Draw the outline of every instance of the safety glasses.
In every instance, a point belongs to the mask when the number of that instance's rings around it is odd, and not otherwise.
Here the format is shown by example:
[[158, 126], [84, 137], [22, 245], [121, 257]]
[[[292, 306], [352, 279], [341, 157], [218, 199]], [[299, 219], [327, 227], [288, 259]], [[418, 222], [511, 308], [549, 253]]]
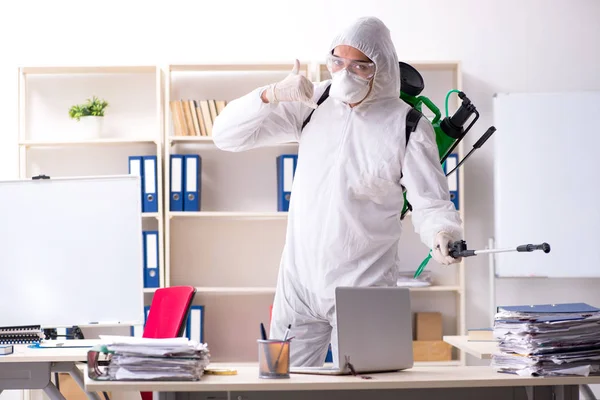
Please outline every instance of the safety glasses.
[[332, 73], [338, 72], [345, 69], [350, 73], [352, 73], [365, 79], [369, 80], [374, 77], [375, 71], [375, 63], [366, 61], [353, 60], [329, 54], [326, 61], [328, 70]]

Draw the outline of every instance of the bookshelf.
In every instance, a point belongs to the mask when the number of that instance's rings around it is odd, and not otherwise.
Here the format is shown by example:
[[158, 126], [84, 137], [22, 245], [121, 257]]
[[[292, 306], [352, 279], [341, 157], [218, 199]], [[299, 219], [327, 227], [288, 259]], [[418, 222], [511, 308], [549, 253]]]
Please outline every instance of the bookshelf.
[[[204, 336], [210, 347], [213, 361], [255, 361], [258, 326], [261, 321], [268, 325], [285, 235], [287, 212], [277, 212], [276, 157], [281, 154], [297, 153], [297, 143], [286, 143], [237, 153], [225, 152], [216, 148], [205, 124], [203, 136], [199, 119], [193, 133], [178, 130], [171, 102], [181, 100], [215, 100], [228, 102], [260, 86], [281, 80], [291, 71], [292, 63], [246, 64], [241, 63], [150, 66], [27, 67], [19, 69], [19, 169], [21, 179], [42, 173], [51, 176], [114, 174], [128, 174], [128, 157], [132, 155], [157, 155], [159, 212], [143, 214], [144, 229], [159, 230], [159, 252], [160, 286], [191, 285], [198, 288], [194, 304], [205, 306]], [[432, 260], [426, 270], [432, 272], [433, 286], [411, 288], [414, 311], [440, 311], [443, 315], [444, 335], [465, 334], [465, 290], [464, 263], [441, 268]], [[201, 156], [200, 209], [193, 211], [171, 211], [169, 202], [171, 182], [170, 156], [192, 154]], [[415, 62], [409, 61], [424, 77], [426, 85], [423, 94], [431, 99], [443, 113], [446, 92], [463, 87], [459, 62]], [[81, 140], [77, 135], [77, 123], [69, 119], [67, 112], [71, 105], [81, 102], [95, 94], [111, 103], [106, 112], [106, 137]], [[414, 270], [428, 253], [413, 230], [409, 215], [405, 218], [400, 250], [403, 270]], [[316, 81], [328, 78], [327, 68], [321, 63], [301, 61], [301, 73]], [[451, 361], [419, 363], [425, 365], [465, 365], [464, 352], [457, 352]], [[144, 288], [146, 303], [150, 304], [155, 288]], [[459, 191], [464, 194], [464, 175], [459, 168]], [[458, 96], [451, 96], [450, 113], [458, 106]], [[464, 196], [460, 196], [460, 212], [464, 222]], [[459, 159], [464, 156], [462, 145], [458, 147]]]
[[[162, 196], [164, 192], [162, 185], [163, 114], [164, 74], [158, 66], [35, 66], [19, 68], [18, 121], [19, 177], [24, 180], [40, 174], [55, 177], [108, 175], [125, 175], [129, 169], [128, 157], [135, 155], [157, 156], [157, 190], [158, 212], [141, 213], [143, 230], [155, 230], [159, 232], [159, 251], [162, 252], [164, 231]], [[82, 132], [84, 125], [70, 118], [68, 111], [72, 105], [83, 103], [93, 96], [106, 100], [110, 105], [106, 108], [101, 135], [94, 137], [83, 137]], [[164, 260], [159, 256], [159, 270], [164, 270]], [[165, 282], [162, 278], [160, 283], [164, 286]]]

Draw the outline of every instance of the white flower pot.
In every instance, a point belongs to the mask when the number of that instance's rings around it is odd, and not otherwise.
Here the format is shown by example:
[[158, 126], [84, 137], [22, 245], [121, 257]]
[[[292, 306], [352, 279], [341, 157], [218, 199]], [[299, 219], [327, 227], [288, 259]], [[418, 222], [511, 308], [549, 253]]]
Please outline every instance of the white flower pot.
[[79, 139], [96, 139], [102, 136], [103, 121], [104, 117], [98, 116], [84, 116], [76, 123], [78, 124], [77, 135]]

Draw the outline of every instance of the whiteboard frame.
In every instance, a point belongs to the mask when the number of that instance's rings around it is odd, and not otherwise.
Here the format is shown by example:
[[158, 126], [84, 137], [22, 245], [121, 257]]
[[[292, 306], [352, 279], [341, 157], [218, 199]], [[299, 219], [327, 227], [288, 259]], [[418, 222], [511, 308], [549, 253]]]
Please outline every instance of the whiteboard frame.
[[[496, 278], [600, 278], [600, 268], [595, 268], [594, 249], [584, 243], [587, 238], [594, 238], [594, 231], [581, 231], [579, 223], [600, 220], [600, 216], [595, 206], [588, 201], [592, 196], [590, 185], [594, 183], [593, 168], [586, 167], [585, 162], [594, 165], [589, 153], [600, 148], [600, 136], [594, 134], [593, 107], [600, 107], [600, 92], [588, 90], [562, 92], [535, 92], [495, 93], [493, 101], [493, 119], [498, 132], [494, 137], [494, 196], [494, 241], [498, 247], [515, 247], [523, 244], [548, 242], [552, 249], [548, 255], [539, 250], [532, 253], [511, 253], [497, 254], [494, 258], [494, 270]], [[523, 216], [528, 215], [517, 223], [511, 220], [515, 228], [510, 227], [508, 234], [520, 235], [524, 233], [531, 236], [515, 238], [514, 242], [507, 243], [506, 238], [499, 235], [501, 218], [510, 206], [499, 206], [500, 190], [506, 191], [506, 183], [500, 188], [500, 168], [504, 179], [520, 175], [519, 183], [524, 190], [518, 191], [519, 184], [512, 185], [515, 192], [522, 194], [531, 187], [540, 186], [537, 199], [521, 196], [517, 202], [527, 205], [516, 212]], [[507, 173], [506, 166], [500, 167], [500, 163], [506, 162], [506, 156], [500, 161], [499, 153], [506, 150], [508, 146], [506, 140], [499, 146], [498, 141], [504, 138], [506, 125], [499, 119], [500, 107], [499, 102], [511, 96], [524, 104], [513, 105], [524, 112], [510, 116], [510, 121], [506, 120], [513, 138], [518, 137], [521, 141], [515, 144], [515, 158], [528, 160]], [[531, 262], [531, 267], [515, 274], [518, 268], [506, 268], [512, 262], [521, 266]], [[561, 158], [557, 166], [552, 164], [552, 154], [568, 154], [569, 158]], [[509, 193], [511, 210], [515, 209], [517, 193]], [[563, 189], [560, 184], [571, 184], [576, 191]], [[523, 125], [515, 135], [515, 121]], [[550, 225], [558, 226], [563, 222], [567, 228], [556, 229]], [[526, 119], [530, 115], [538, 115], [534, 122]], [[572, 268], [573, 264], [587, 267], [581, 274], [582, 268]], [[578, 164], [571, 170], [570, 162], [575, 159]], [[574, 202], [574, 192], [583, 201]], [[532, 131], [540, 134], [524, 136]], [[503, 219], [504, 228], [510, 225]], [[600, 186], [594, 189], [600, 194]], [[516, 173], [517, 169], [529, 167]], [[588, 105], [588, 112], [583, 110]]]
[[[37, 184], [44, 184], [51, 182], [104, 181], [118, 180], [135, 182], [135, 185], [139, 194], [136, 198], [134, 206], [139, 210], [139, 217], [136, 223], [136, 228], [139, 232], [139, 242], [140, 246], [138, 259], [140, 263], [139, 267], [140, 281], [139, 289], [137, 292], [137, 300], [139, 307], [139, 313], [137, 318], [132, 320], [124, 320], [120, 321], [115, 319], [96, 321], [92, 318], [88, 321], [74, 321], [68, 324], [50, 324], [45, 323], [41, 324], [35, 321], [31, 321], [31, 325], [41, 325], [41, 329], [52, 328], [70, 328], [74, 326], [83, 327], [112, 327], [125, 326], [129, 327], [143, 325], [145, 320], [144, 313], [143, 269], [144, 263], [143, 245], [142, 234], [143, 230], [142, 217], [142, 208], [141, 177], [133, 175], [102, 175], [100, 176], [76, 176], [60, 177], [44, 179], [24, 179], [0, 180], [0, 185], [8, 184], [23, 183], [34, 185]], [[95, 288], [99, 290], [105, 290], [107, 286], [103, 286], [101, 282], [95, 283]], [[15, 324], [6, 324], [0, 320], [0, 326], [10, 326]], [[110, 283], [111, 277], [104, 277], [106, 282]], [[34, 296], [36, 295], [27, 289], [28, 295]]]

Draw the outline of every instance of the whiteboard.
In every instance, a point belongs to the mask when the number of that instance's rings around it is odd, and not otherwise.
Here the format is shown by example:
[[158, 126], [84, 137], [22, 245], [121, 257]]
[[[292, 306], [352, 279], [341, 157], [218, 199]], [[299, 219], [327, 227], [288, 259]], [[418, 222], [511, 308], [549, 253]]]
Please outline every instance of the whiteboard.
[[143, 324], [143, 263], [140, 178], [135, 176], [70, 178], [0, 182], [0, 304], [0, 326], [37, 325], [44, 327], [67, 327], [75, 325], [84, 326], [93, 323], [123, 323], [129, 325]]
[[552, 250], [547, 255], [541, 251], [529, 253], [499, 253], [495, 255], [496, 274], [500, 277], [600, 277], [599, 235], [600, 231], [600, 161], [596, 160], [600, 150], [600, 127], [597, 122], [600, 111], [600, 92], [591, 92], [498, 94], [494, 99], [494, 121], [497, 131], [494, 135], [494, 157], [495, 245], [499, 248], [515, 247], [519, 244], [548, 242]]

